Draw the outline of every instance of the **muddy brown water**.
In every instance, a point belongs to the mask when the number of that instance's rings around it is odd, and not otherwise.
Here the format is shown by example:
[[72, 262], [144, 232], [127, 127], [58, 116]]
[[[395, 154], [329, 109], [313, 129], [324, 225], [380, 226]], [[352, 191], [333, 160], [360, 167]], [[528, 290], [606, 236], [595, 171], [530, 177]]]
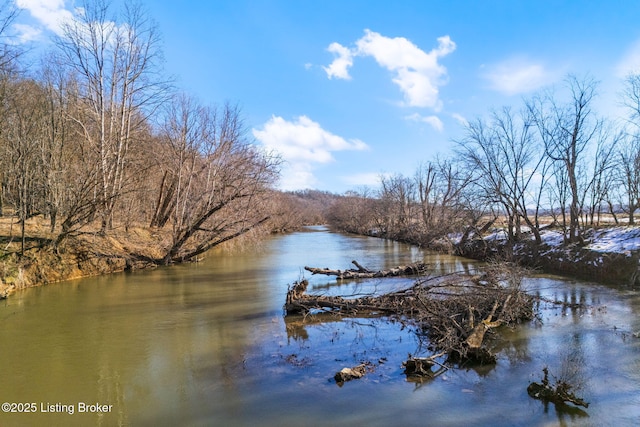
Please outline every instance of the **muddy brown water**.
[[[298, 233], [273, 237], [260, 246], [238, 253], [213, 253], [203, 263], [79, 280], [20, 292], [0, 303], [0, 426], [117, 425], [148, 426], [383, 426], [398, 425], [471, 426], [640, 425], [640, 337], [640, 290], [622, 289], [553, 276], [530, 276], [524, 282], [528, 290], [556, 299], [586, 303], [587, 309], [565, 309], [544, 305], [540, 307], [541, 321], [500, 330], [501, 342], [494, 345], [499, 359], [494, 367], [451, 370], [422, 385], [405, 380], [400, 363], [409, 355], [427, 356], [426, 344], [410, 329], [378, 317], [316, 323], [283, 318], [282, 307], [288, 284], [305, 275], [311, 281], [310, 292], [337, 294], [380, 292], [410, 285], [406, 278], [349, 282], [338, 286], [332, 278], [312, 276], [302, 270], [305, 265], [349, 269], [352, 258], [373, 269], [423, 260], [433, 266], [434, 274], [476, 268], [473, 261], [425, 252], [413, 247], [384, 240], [333, 233], [321, 226]], [[588, 408], [558, 407], [529, 398], [525, 389], [531, 381], [540, 381], [544, 365], [554, 375], [568, 377], [580, 388], [577, 393], [591, 404]], [[366, 361], [376, 368], [363, 378], [339, 386], [331, 379], [336, 371]]]

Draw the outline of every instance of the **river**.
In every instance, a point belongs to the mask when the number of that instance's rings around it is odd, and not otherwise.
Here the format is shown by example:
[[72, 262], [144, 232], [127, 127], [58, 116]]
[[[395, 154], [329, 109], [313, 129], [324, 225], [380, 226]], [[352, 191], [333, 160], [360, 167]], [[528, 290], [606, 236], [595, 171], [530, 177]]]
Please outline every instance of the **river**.
[[[528, 290], [557, 299], [587, 303], [587, 309], [566, 309], [545, 305], [540, 308], [541, 321], [525, 324], [513, 330], [501, 329], [497, 365], [480, 369], [452, 369], [426, 383], [407, 382], [400, 365], [409, 355], [424, 356], [430, 353], [412, 330], [385, 319], [367, 318], [320, 323], [285, 320], [282, 309], [288, 284], [304, 276], [310, 279], [310, 292], [337, 294], [378, 292], [410, 285], [407, 279], [376, 280], [335, 285], [335, 279], [304, 274], [303, 266], [349, 268], [353, 259], [368, 267], [378, 269], [424, 259], [436, 273], [474, 269], [478, 265], [471, 261], [422, 251], [414, 247], [381, 239], [341, 235], [322, 227], [311, 227], [303, 232], [276, 236], [243, 252], [213, 252], [202, 263], [78, 280], [18, 292], [0, 304], [0, 402], [10, 403], [0, 413], [0, 426], [120, 426], [391, 426], [461, 426], [640, 425], [640, 337], [640, 292], [636, 289], [620, 289], [553, 276], [529, 276], [523, 284]], [[541, 381], [544, 366], [555, 376], [566, 375], [581, 388], [575, 393], [590, 403], [589, 408], [557, 407], [530, 398], [525, 390], [531, 381]], [[363, 378], [338, 386], [332, 379], [335, 372], [365, 360], [376, 368]]]

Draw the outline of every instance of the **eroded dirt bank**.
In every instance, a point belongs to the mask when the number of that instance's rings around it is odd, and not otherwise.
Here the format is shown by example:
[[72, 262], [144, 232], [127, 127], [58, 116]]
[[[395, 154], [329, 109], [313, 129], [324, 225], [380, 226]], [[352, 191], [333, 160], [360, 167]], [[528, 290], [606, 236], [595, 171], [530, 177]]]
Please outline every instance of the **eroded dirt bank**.
[[106, 274], [128, 270], [155, 267], [155, 264], [145, 261], [141, 254], [149, 258], [159, 255], [166, 236], [144, 228], [132, 228], [126, 231], [122, 230], [104, 235], [97, 233], [85, 233], [68, 238], [56, 249], [45, 236], [30, 239], [29, 244], [23, 255], [19, 254], [12, 242], [11, 249], [0, 253], [0, 299], [5, 298], [19, 289], [84, 277]]

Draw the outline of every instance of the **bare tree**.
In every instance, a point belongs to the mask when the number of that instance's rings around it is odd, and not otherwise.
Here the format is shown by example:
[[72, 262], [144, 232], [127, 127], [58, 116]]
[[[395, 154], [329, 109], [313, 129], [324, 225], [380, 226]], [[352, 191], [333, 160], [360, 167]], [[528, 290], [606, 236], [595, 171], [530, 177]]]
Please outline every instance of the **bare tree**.
[[635, 213], [640, 207], [640, 134], [627, 134], [619, 145], [616, 150], [616, 182], [620, 185], [621, 191], [621, 195], [620, 206], [626, 211], [629, 225], [635, 224]]
[[66, 180], [73, 158], [70, 141], [72, 124], [68, 117], [70, 97], [69, 96], [70, 88], [74, 86], [52, 56], [44, 58], [41, 73], [41, 84], [45, 115], [44, 133], [40, 143], [39, 152], [42, 169], [40, 173], [43, 185], [43, 195], [44, 213], [49, 215], [51, 233], [55, 230], [59, 214], [65, 210], [65, 194], [72, 188]]
[[15, 5], [14, 1], [10, 0], [0, 0], [0, 73], [3, 73], [14, 68], [15, 61], [21, 53], [16, 44], [9, 41], [10, 35], [7, 33], [9, 28], [16, 18], [18, 16], [19, 10]]
[[617, 163], [617, 180], [622, 189], [622, 196], [621, 205], [627, 212], [629, 224], [635, 224], [635, 213], [640, 207], [640, 74], [631, 73], [625, 78], [624, 89], [621, 95], [623, 105], [627, 108], [629, 115], [622, 144], [620, 144], [616, 151]]
[[624, 80], [624, 87], [622, 92], [620, 95], [622, 105], [627, 109], [629, 116], [628, 118], [630, 123], [636, 126], [640, 126], [640, 74], [636, 73], [629, 73]]
[[65, 169], [65, 176], [63, 180], [66, 190], [63, 195], [64, 199], [59, 213], [61, 226], [54, 243], [54, 248], [57, 250], [63, 241], [69, 237], [80, 232], [84, 226], [90, 223], [94, 220], [99, 208], [102, 204], [100, 198], [100, 186], [101, 178], [95, 162], [89, 161], [90, 157], [84, 154], [82, 145], [78, 144], [79, 155], [76, 160]]
[[568, 211], [567, 207], [569, 203], [569, 189], [567, 172], [563, 165], [557, 162], [551, 160], [550, 163], [553, 185], [548, 186], [547, 197], [550, 213], [553, 218], [553, 222], [561, 227], [565, 236], [568, 234], [568, 226], [567, 215]]
[[77, 82], [73, 77], [66, 74], [64, 69], [53, 55], [45, 58], [41, 72], [41, 84], [45, 101], [46, 124], [39, 152], [42, 169], [39, 174], [43, 188], [42, 201], [44, 213], [49, 215], [51, 232], [57, 233], [54, 243], [56, 251], [66, 238], [81, 231], [84, 226], [92, 222], [103, 205], [100, 172], [93, 147], [87, 144], [75, 118], [75, 114], [84, 104], [78, 97]]
[[384, 219], [378, 215], [379, 209], [380, 201], [374, 198], [371, 191], [368, 187], [364, 187], [356, 191], [350, 191], [341, 196], [336, 199], [329, 209], [327, 216], [330, 224], [340, 230], [363, 235], [370, 235], [383, 236], [386, 232]]
[[596, 142], [595, 152], [591, 161], [590, 170], [585, 171], [585, 181], [581, 187], [583, 188], [583, 202], [585, 214], [585, 223], [591, 226], [599, 225], [600, 216], [605, 202], [615, 183], [614, 174], [614, 157], [615, 149], [622, 137], [622, 133], [616, 132], [604, 125], [594, 137]]
[[172, 240], [163, 258], [157, 261], [166, 264], [192, 259], [217, 245], [253, 230], [269, 218], [262, 202], [276, 176], [278, 160], [270, 155], [260, 152], [245, 139], [246, 131], [243, 126], [238, 108], [227, 104], [221, 109], [202, 107], [188, 98], [180, 97], [168, 114], [163, 131], [168, 163], [160, 166], [164, 169], [152, 225], [160, 227], [170, 224], [172, 228]]
[[580, 187], [579, 178], [579, 169], [585, 157], [586, 150], [602, 132], [603, 120], [595, 115], [592, 109], [593, 101], [596, 95], [597, 82], [589, 78], [579, 79], [575, 76], [569, 76], [566, 80], [566, 88], [569, 92], [570, 100], [562, 104], [550, 93], [536, 97], [528, 103], [528, 107], [532, 114], [544, 144], [546, 154], [554, 161], [562, 165], [563, 171], [566, 175], [570, 195], [569, 214], [569, 234], [566, 238], [572, 242], [579, 240], [581, 236], [581, 231], [579, 223], [581, 212], [581, 195], [583, 191]]
[[541, 240], [537, 222], [531, 219], [528, 210], [528, 204], [535, 201], [531, 198], [533, 180], [543, 165], [544, 156], [539, 155], [532, 130], [532, 119], [526, 111], [517, 117], [510, 108], [505, 107], [500, 111], [494, 111], [488, 123], [480, 119], [468, 124], [466, 137], [458, 142], [458, 150], [474, 177], [473, 183], [481, 188], [489, 204], [500, 206], [507, 219], [507, 233], [510, 241], [515, 241], [521, 233], [522, 219], [530, 228], [539, 244]]
[[26, 220], [36, 212], [42, 189], [39, 172], [42, 168], [39, 157], [39, 147], [44, 134], [46, 119], [44, 97], [38, 83], [32, 80], [20, 80], [11, 85], [12, 96], [8, 99], [8, 108], [3, 119], [4, 135], [6, 139], [5, 149], [11, 166], [10, 173], [12, 182], [14, 203], [21, 227], [21, 254], [24, 254], [26, 237], [25, 232]]
[[[95, 180], [90, 178], [91, 164], [87, 165], [82, 145], [68, 138], [66, 112], [68, 101], [64, 87], [67, 83], [54, 80], [52, 69], [44, 69], [42, 83], [28, 78], [11, 83], [11, 96], [8, 100], [3, 122], [4, 134], [3, 154], [7, 165], [6, 183], [21, 225], [22, 247], [24, 252], [25, 235], [24, 231], [26, 219], [38, 213], [50, 217], [50, 228], [52, 233], [56, 231], [57, 218], [62, 217], [62, 229], [55, 241], [55, 247], [69, 234], [85, 224], [92, 217], [85, 214], [90, 210], [95, 215], [96, 207], [94, 193], [85, 191], [88, 186], [95, 192]], [[80, 210], [85, 213], [79, 216]]]
[[339, 197], [329, 192], [314, 190], [301, 190], [290, 192], [275, 191], [274, 189], [268, 196], [266, 200], [271, 214], [269, 225], [271, 232], [277, 233], [297, 230], [304, 226], [326, 224], [327, 220], [327, 213], [330, 208]]
[[136, 144], [136, 132], [155, 110], [165, 95], [167, 86], [159, 74], [160, 53], [159, 38], [155, 26], [145, 14], [140, 6], [129, 2], [125, 3], [122, 19], [109, 19], [109, 4], [104, 0], [95, 0], [84, 4], [83, 13], [63, 26], [64, 34], [57, 42], [61, 56], [78, 82], [78, 98], [82, 103], [72, 116], [82, 130], [83, 136], [97, 154], [97, 164], [101, 181], [101, 211], [103, 232], [112, 226], [114, 209], [122, 193], [126, 181], [131, 144]]
[[192, 190], [193, 181], [197, 174], [197, 163], [202, 150], [207, 150], [205, 146], [208, 138], [215, 134], [214, 126], [216, 125], [213, 111], [197, 104], [194, 100], [184, 95], [177, 95], [171, 103], [167, 105], [168, 109], [160, 138], [163, 142], [162, 149], [157, 153], [161, 158], [158, 165], [162, 176], [158, 191], [158, 195], [150, 225], [149, 226], [163, 228], [173, 216], [174, 227], [181, 227], [182, 222], [188, 218], [187, 205], [189, 200], [185, 194], [189, 195]]
[[8, 117], [9, 111], [8, 101], [10, 89], [9, 88], [10, 79], [3, 73], [0, 76], [0, 217], [4, 216], [3, 215], [5, 203], [5, 195], [8, 177], [7, 172], [10, 165], [10, 161], [7, 155], [7, 132], [6, 117]]
[[385, 218], [386, 224], [385, 228], [387, 236], [397, 239], [405, 239], [409, 238], [414, 234], [415, 216], [414, 211], [416, 207], [416, 193], [415, 182], [410, 178], [399, 174], [388, 177], [381, 177], [381, 186], [379, 198], [383, 209], [381, 216]]
[[[7, 30], [18, 14], [18, 10], [12, 0], [0, 0], [0, 149], [6, 141], [6, 137], [2, 134], [7, 129], [5, 121], [8, 114], [8, 107], [7, 103], [11, 96], [10, 84], [15, 80], [15, 64], [19, 51], [14, 44], [8, 42], [8, 37]], [[5, 196], [5, 190], [8, 184], [6, 172], [10, 166], [9, 160], [6, 155], [2, 155], [4, 150], [0, 150], [0, 217], [3, 217], [3, 212]]]
[[461, 229], [468, 221], [468, 207], [464, 201], [465, 190], [473, 177], [468, 170], [461, 168], [451, 160], [436, 158], [435, 160], [423, 163], [418, 167], [414, 179], [416, 184], [420, 207], [420, 212], [425, 233], [435, 237], [439, 237], [456, 229]]

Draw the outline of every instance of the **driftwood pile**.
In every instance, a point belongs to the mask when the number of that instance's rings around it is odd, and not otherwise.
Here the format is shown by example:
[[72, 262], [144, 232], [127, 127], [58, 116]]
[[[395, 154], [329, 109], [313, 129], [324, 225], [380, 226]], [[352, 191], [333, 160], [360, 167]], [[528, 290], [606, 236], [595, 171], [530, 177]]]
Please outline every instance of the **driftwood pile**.
[[[476, 275], [456, 274], [434, 277], [421, 277], [408, 289], [381, 295], [350, 298], [335, 296], [311, 295], [306, 293], [308, 283], [305, 279], [297, 282], [288, 290], [285, 307], [287, 315], [329, 312], [333, 315], [354, 316], [377, 314], [392, 316], [417, 326], [420, 331], [428, 337], [432, 351], [446, 353], [449, 359], [457, 363], [472, 361], [483, 363], [495, 363], [495, 357], [487, 347], [485, 337], [490, 330], [502, 325], [512, 325], [534, 318], [533, 306], [534, 299], [519, 288], [521, 271], [514, 269], [501, 267], [491, 269]], [[309, 271], [330, 271], [334, 270], [305, 268]]]
[[[284, 307], [287, 315], [304, 315], [303, 321], [308, 322], [307, 315], [313, 312], [312, 321], [335, 320], [341, 317], [366, 317], [380, 315], [392, 317], [416, 327], [419, 332], [428, 338], [429, 348], [434, 354], [428, 357], [411, 357], [402, 364], [407, 380], [421, 383], [432, 379], [449, 369], [453, 365], [460, 366], [467, 363], [491, 364], [497, 361], [491, 351], [487, 335], [493, 329], [502, 325], [510, 326], [535, 318], [534, 306], [540, 299], [527, 294], [521, 289], [520, 284], [524, 271], [512, 265], [496, 264], [477, 274], [463, 274], [457, 273], [434, 277], [426, 277], [424, 265], [401, 266], [389, 270], [373, 272], [352, 261], [358, 269], [345, 271], [304, 267], [314, 274], [328, 274], [343, 278], [387, 277], [402, 274], [420, 274], [419, 278], [408, 289], [384, 294], [350, 298], [335, 296], [313, 295], [307, 293], [308, 280], [298, 281], [288, 290]], [[573, 387], [567, 381], [559, 380], [552, 386], [549, 381], [546, 367], [542, 383], [532, 382], [527, 389], [528, 394], [533, 398], [558, 404], [570, 403], [587, 408], [589, 404], [573, 394]], [[368, 367], [365, 363], [351, 368], [345, 368], [335, 374], [334, 379], [338, 385], [365, 375]], [[445, 362], [438, 362], [439, 358], [446, 358]], [[557, 301], [546, 301], [557, 304], [564, 304]]]

